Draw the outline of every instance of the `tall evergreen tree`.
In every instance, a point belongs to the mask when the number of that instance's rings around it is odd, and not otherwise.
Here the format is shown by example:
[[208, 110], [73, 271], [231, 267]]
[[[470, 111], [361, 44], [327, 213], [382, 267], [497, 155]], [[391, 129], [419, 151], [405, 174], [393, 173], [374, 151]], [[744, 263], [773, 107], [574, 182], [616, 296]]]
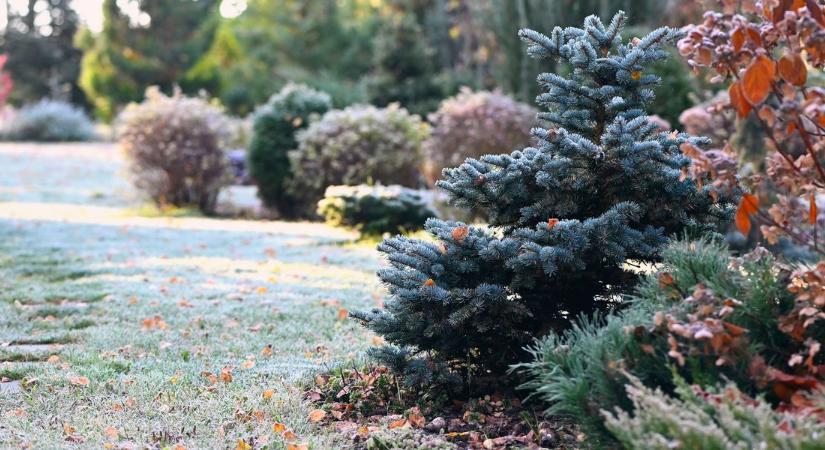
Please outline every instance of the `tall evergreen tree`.
[[9, 100], [18, 104], [33, 102], [45, 97], [53, 98], [81, 105], [85, 104], [85, 97], [77, 83], [82, 52], [74, 46], [74, 38], [78, 28], [78, 17], [69, 0], [29, 0], [26, 9], [21, 11], [10, 10], [6, 28], [0, 34], [0, 53], [6, 53], [9, 59], [8, 70], [16, 86]]
[[527, 355], [521, 348], [533, 338], [568, 326], [574, 316], [617, 306], [621, 295], [638, 277], [628, 265], [655, 261], [668, 237], [688, 229], [706, 230], [729, 218], [734, 204], [711, 185], [689, 178], [689, 160], [679, 149], [685, 143], [703, 147], [709, 140], [680, 133], [664, 133], [644, 114], [660, 78], [646, 71], [647, 66], [668, 56], [663, 47], [681, 35], [677, 30], [662, 28], [626, 44], [619, 37], [626, 17], [620, 11], [606, 27], [596, 16], [587, 17], [583, 28], [555, 28], [549, 36], [525, 29], [519, 33], [532, 57], [554, 59], [570, 68], [567, 77], [547, 72], [537, 77], [544, 92], [536, 101], [547, 110], [538, 115], [549, 126], [532, 130], [538, 145], [502, 155], [488, 155], [445, 170], [439, 184], [459, 207], [483, 210], [490, 221], [488, 228], [432, 219], [426, 225], [435, 242], [395, 236], [378, 246], [391, 265], [377, 274], [392, 294], [384, 309], [356, 312], [351, 315], [392, 344], [371, 353], [414, 382], [430, 379], [433, 366], [497, 375]]
[[387, 3], [381, 25], [377, 33], [373, 72], [368, 82], [367, 91], [370, 102], [379, 106], [385, 106], [396, 101], [411, 112], [424, 115], [437, 109], [440, 102], [447, 94], [444, 89], [437, 81], [438, 69], [435, 49], [430, 44], [421, 24], [427, 9], [431, 8], [430, 2], [419, 0], [392, 0]]
[[101, 34], [79, 39], [85, 46], [80, 83], [100, 117], [110, 120], [119, 107], [129, 102], [141, 100], [147, 87], [155, 85], [168, 92], [183, 80], [186, 73], [209, 47], [217, 24], [219, 0], [137, 0], [137, 9], [126, 11], [120, 7], [117, 0], [105, 0], [103, 4], [104, 23]]

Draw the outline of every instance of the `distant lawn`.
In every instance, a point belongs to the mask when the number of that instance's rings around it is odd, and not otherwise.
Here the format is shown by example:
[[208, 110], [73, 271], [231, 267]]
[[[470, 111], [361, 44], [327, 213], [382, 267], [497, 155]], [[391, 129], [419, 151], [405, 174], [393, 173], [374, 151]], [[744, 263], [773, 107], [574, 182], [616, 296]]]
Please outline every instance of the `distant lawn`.
[[[128, 202], [129, 192], [99, 198], [90, 192], [116, 192], [121, 185], [119, 160], [99, 148], [81, 152], [75, 159], [67, 149], [47, 150], [40, 157], [21, 158], [19, 150], [0, 146], [0, 173], [54, 171], [52, 179], [63, 180], [65, 192], [59, 195], [47, 177], [18, 184], [1, 184], [0, 209], [0, 343], [0, 362], [0, 377], [22, 381], [24, 392], [0, 396], [0, 447], [65, 448], [98, 448], [129, 443], [156, 448], [235, 448], [240, 438], [261, 448], [286, 448], [272, 426], [281, 422], [316, 449], [337, 448], [335, 432], [310, 425], [299, 385], [313, 372], [359, 355], [372, 337], [351, 321], [342, 319], [345, 310], [374, 306], [384, 295], [374, 274], [380, 261], [372, 245], [348, 243], [354, 236], [321, 225], [217, 220], [194, 217], [134, 217], [125, 212], [138, 204]], [[85, 164], [97, 175], [93, 181], [70, 175], [73, 167]], [[47, 345], [63, 344], [45, 353], [14, 350], [14, 345]], [[92, 204], [105, 209], [83, 209]]]

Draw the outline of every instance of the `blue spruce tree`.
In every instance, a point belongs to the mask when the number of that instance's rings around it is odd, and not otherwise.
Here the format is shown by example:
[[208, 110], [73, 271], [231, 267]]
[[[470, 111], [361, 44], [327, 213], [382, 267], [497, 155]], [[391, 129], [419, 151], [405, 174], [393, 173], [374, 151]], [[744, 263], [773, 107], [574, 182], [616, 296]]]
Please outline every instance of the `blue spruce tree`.
[[566, 76], [546, 72], [537, 77], [543, 91], [536, 101], [547, 110], [538, 116], [549, 126], [532, 130], [538, 146], [469, 160], [457, 168], [445, 169], [439, 187], [446, 190], [456, 205], [471, 209], [481, 208], [489, 219], [489, 227], [430, 219], [426, 227], [434, 242], [395, 236], [379, 245], [391, 265], [377, 273], [392, 295], [383, 309], [355, 312], [351, 315], [392, 344], [370, 352], [415, 385], [431, 381], [434, 374], [471, 374], [476, 381], [502, 374], [511, 364], [527, 357], [522, 347], [534, 338], [568, 326], [576, 315], [617, 307], [621, 296], [638, 278], [631, 266], [636, 263], [655, 262], [668, 237], [689, 230], [711, 230], [729, 219], [734, 203], [707, 183], [688, 177], [690, 160], [679, 149], [684, 142], [705, 147], [709, 140], [681, 133], [661, 131], [645, 114], [645, 108], [652, 100], [660, 77], [644, 71], [646, 66], [669, 56], [662, 48], [681, 36], [679, 31], [663, 27], [625, 45], [619, 35], [626, 16], [620, 11], [606, 27], [596, 16], [587, 17], [583, 28], [555, 28], [549, 36], [530, 30], [521, 30], [519, 36], [529, 44], [528, 53], [535, 58], [553, 58], [570, 67]]

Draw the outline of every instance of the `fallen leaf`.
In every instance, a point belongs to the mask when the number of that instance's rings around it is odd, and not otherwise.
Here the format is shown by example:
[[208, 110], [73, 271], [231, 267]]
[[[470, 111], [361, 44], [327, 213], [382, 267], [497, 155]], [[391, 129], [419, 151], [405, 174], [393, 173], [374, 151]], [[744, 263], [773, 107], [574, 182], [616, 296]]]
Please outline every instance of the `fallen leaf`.
[[263, 393], [263, 397], [264, 399], [268, 399], [272, 398], [274, 394], [273, 390], [265, 390]]
[[321, 409], [313, 409], [309, 414], [309, 420], [314, 423], [320, 422], [322, 420], [326, 417], [327, 413], [327, 412]]
[[84, 376], [70, 376], [69, 378], [69, 382], [73, 385], [84, 386], [88, 386], [90, 382], [89, 378], [88, 378]]
[[348, 312], [347, 309], [343, 308], [338, 309], [337, 318], [340, 321], [346, 320], [348, 316]]
[[109, 426], [104, 431], [105, 436], [110, 440], [114, 440], [118, 439], [119, 435], [118, 431], [115, 427]]
[[228, 383], [232, 381], [233, 380], [232, 373], [232, 368], [228, 366], [221, 369], [220, 374], [220, 380], [223, 382]]
[[252, 446], [244, 441], [243, 439], [239, 439], [236, 446], [236, 450], [252, 450]]
[[462, 243], [469, 233], [469, 228], [465, 225], [459, 226], [453, 229], [451, 233], [452, 238], [458, 243]]
[[304, 443], [289, 443], [287, 446], [287, 450], [308, 450], [309, 448], [308, 444]]
[[388, 425], [388, 429], [392, 429], [401, 427], [405, 425], [407, 421], [403, 418], [392, 422]]
[[284, 424], [277, 422], [276, 421], [273, 425], [273, 430], [274, 432], [279, 434], [284, 432], [286, 430], [286, 426]]

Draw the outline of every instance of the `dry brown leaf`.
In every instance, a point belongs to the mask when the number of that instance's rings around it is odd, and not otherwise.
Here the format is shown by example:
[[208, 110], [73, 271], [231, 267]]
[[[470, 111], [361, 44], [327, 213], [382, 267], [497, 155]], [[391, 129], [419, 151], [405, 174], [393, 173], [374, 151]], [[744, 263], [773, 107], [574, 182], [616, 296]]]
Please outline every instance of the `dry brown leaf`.
[[69, 379], [68, 377], [69, 381], [72, 385], [83, 386], [88, 386], [90, 382], [89, 378], [88, 378], [84, 376], [70, 376]]
[[311, 422], [315, 423], [319, 422], [325, 418], [327, 414], [327, 412], [321, 409], [315, 409], [310, 412], [308, 417]]

